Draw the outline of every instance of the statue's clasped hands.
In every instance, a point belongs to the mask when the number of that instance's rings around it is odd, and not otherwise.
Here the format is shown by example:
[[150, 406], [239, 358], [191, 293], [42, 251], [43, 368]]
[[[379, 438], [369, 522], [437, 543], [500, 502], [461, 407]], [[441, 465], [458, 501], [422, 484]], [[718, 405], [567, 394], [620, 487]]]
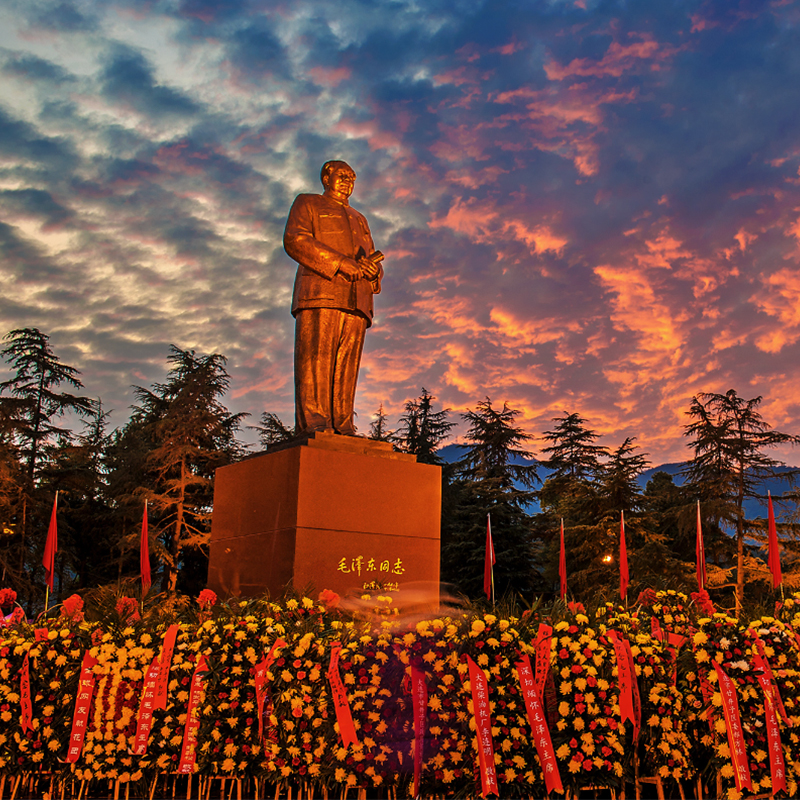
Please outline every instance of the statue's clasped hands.
[[339, 268], [339, 273], [349, 280], [353, 281], [361, 279], [372, 281], [376, 280], [380, 274], [380, 263], [384, 258], [384, 254], [379, 251], [376, 251], [369, 256], [359, 256], [357, 260], [348, 258], [341, 261]]

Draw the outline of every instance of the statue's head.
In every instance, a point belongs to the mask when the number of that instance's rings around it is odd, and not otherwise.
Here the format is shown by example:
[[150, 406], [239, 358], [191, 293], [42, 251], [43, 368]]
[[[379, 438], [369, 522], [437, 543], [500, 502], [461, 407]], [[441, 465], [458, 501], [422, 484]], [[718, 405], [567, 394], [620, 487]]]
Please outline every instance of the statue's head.
[[356, 178], [356, 173], [346, 162], [337, 160], [326, 161], [321, 170], [320, 178], [325, 190], [325, 194], [341, 201], [347, 201], [353, 190]]

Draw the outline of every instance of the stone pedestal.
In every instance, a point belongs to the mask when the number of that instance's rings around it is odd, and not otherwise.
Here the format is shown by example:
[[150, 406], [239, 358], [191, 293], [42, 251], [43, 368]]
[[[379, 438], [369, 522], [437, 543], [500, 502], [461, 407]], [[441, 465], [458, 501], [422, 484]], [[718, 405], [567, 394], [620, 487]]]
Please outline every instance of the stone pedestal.
[[394, 452], [388, 443], [318, 432], [307, 439], [216, 470], [210, 553], [208, 587], [222, 596], [254, 596], [268, 591], [275, 597], [289, 584], [300, 591], [312, 585], [315, 593], [328, 588], [342, 595], [380, 581], [389, 592], [413, 581], [439, 582], [440, 546], [441, 468], [417, 463], [414, 456]]

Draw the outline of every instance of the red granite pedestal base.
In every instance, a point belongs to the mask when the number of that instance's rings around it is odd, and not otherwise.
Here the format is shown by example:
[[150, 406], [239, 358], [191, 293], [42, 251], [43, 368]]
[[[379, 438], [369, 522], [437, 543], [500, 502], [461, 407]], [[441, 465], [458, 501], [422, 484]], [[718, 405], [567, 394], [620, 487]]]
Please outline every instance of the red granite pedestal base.
[[386, 592], [399, 589], [410, 582], [423, 581], [438, 584], [440, 563], [441, 468], [417, 463], [414, 456], [394, 452], [388, 443], [326, 433], [316, 433], [298, 445], [284, 447], [216, 470], [208, 586], [222, 596], [280, 595], [287, 586], [317, 592], [328, 588], [340, 594], [381, 585]]

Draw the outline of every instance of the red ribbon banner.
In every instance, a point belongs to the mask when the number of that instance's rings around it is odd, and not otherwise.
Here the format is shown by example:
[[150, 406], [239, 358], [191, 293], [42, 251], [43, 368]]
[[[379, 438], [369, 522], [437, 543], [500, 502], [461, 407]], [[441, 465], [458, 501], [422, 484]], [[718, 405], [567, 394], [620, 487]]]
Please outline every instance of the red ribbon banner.
[[[757, 677], [762, 689], [764, 697], [764, 705], [766, 722], [772, 786], [771, 791], [773, 795], [781, 789], [788, 794], [788, 790], [785, 777], [786, 771], [776, 711], [775, 697], [777, 696], [777, 691], [769, 676], [765, 671], [757, 672]], [[756, 670], [761, 668], [756, 665]]]
[[752, 784], [747, 755], [739, 712], [736, 688], [734, 683], [719, 664], [715, 663], [713, 665], [716, 672], [721, 693], [729, 746], [737, 791], [740, 792], [745, 788], [752, 791]]
[[34, 631], [35, 638], [35, 642], [41, 642], [49, 640], [49, 628], [36, 628]]
[[160, 665], [156, 687], [156, 691], [154, 708], [159, 709], [167, 709], [167, 698], [169, 682], [169, 677], [175, 643], [179, 628], [179, 624], [172, 624], [167, 630], [164, 636], [161, 650]]
[[30, 681], [29, 652], [24, 657], [20, 672], [20, 694], [21, 716], [21, 725], [23, 733], [33, 732], [32, 721], [32, 707]]
[[535, 685], [539, 700], [543, 697], [544, 689], [550, 669], [550, 657], [552, 633], [552, 628], [548, 625], [544, 623], [540, 623], [536, 640], [534, 643], [535, 651]]
[[414, 730], [414, 773], [413, 798], [419, 797], [419, 790], [423, 760], [423, 753], [426, 725], [428, 694], [425, 672], [412, 665], [411, 672]]
[[197, 736], [200, 725], [197, 709], [202, 699], [204, 690], [205, 676], [208, 671], [207, 661], [205, 655], [199, 655], [190, 685], [189, 699], [182, 746], [178, 770], [178, 774], [191, 774], [194, 770], [196, 759]]
[[765, 651], [763, 641], [756, 635], [755, 642], [758, 654], [753, 656], [754, 668], [757, 670], [762, 670], [768, 679], [771, 690], [771, 698], [782, 720], [787, 727], [793, 727], [793, 724], [787, 715], [781, 696]]
[[607, 633], [612, 642], [617, 662], [621, 717], [623, 723], [627, 720], [633, 724], [633, 735], [634, 741], [638, 740], [641, 722], [641, 709], [633, 659], [628, 640], [617, 632], [612, 630]]
[[146, 753], [150, 734], [155, 703], [155, 696], [160, 667], [160, 659], [157, 655], [151, 663], [146, 674], [143, 689], [142, 699], [139, 708], [137, 718], [137, 726], [134, 746], [132, 754], [139, 756]]
[[550, 733], [541, 705], [540, 696], [533, 678], [529, 655], [523, 655], [522, 659], [516, 665], [520, 687], [525, 701], [528, 719], [530, 723], [539, 760], [544, 776], [547, 793], [555, 792], [564, 793], [559, 770], [552, 744]]
[[268, 679], [267, 674], [276, 657], [276, 650], [287, 646], [286, 642], [279, 638], [273, 644], [266, 657], [255, 666], [255, 671], [254, 682], [256, 695], [259, 726], [259, 741], [263, 740], [263, 723], [265, 702], [267, 694], [267, 685]]
[[478, 741], [478, 751], [482, 790], [481, 796], [485, 797], [492, 792], [499, 797], [498, 785], [494, 760], [494, 750], [491, 730], [490, 707], [487, 680], [483, 670], [467, 655], [473, 705], [473, 711]]
[[339, 657], [342, 647], [341, 642], [333, 642], [331, 646], [331, 654], [328, 672], [328, 677], [331, 687], [339, 729], [343, 744], [346, 748], [350, 744], [359, 744], [345, 688], [342, 682], [338, 666]]
[[78, 759], [82, 750], [86, 732], [86, 727], [91, 709], [92, 697], [95, 684], [93, 669], [97, 662], [87, 651], [83, 658], [77, 693], [66, 762], [75, 763]]

